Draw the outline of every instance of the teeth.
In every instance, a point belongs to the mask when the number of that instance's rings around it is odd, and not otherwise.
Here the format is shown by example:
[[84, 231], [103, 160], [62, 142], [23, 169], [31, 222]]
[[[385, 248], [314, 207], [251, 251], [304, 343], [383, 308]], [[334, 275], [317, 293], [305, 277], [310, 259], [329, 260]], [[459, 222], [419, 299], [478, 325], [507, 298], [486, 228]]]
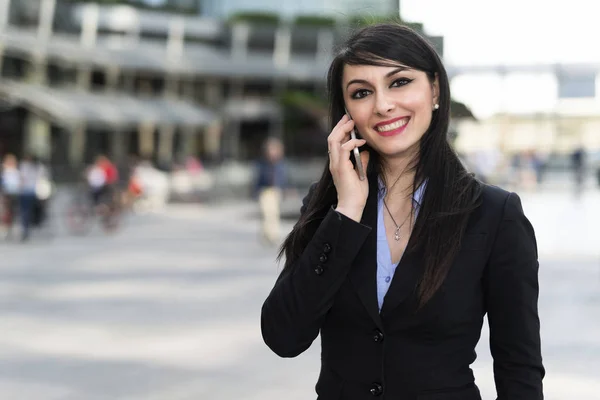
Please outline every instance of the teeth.
[[402, 119], [390, 124], [377, 127], [377, 130], [381, 132], [391, 131], [392, 130], [397, 129], [403, 126], [408, 122], [408, 118], [404, 118]]

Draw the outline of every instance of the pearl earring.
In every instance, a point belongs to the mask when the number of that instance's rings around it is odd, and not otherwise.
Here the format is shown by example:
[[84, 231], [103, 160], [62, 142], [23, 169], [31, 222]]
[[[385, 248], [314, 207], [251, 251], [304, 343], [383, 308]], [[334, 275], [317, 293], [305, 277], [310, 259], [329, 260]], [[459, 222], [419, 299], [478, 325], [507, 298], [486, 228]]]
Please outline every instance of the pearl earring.
[[435, 110], [439, 109], [439, 104], [435, 103], [437, 104], [434, 104], [433, 109]]

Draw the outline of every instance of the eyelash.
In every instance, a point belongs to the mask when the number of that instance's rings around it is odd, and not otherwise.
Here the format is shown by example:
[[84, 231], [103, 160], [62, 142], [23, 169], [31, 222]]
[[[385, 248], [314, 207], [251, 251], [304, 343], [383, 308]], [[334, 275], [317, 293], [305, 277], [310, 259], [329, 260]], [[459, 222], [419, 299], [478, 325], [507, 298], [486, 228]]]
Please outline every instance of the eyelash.
[[[405, 78], [399, 78], [392, 82], [392, 85], [389, 87], [401, 87], [406, 85], [413, 81], [413, 79]], [[359, 89], [355, 91], [354, 91], [352, 95], [351, 96], [352, 99], [361, 99], [365, 97], [369, 93], [365, 94], [365, 92], [370, 92], [369, 90], [365, 89]], [[405, 82], [397, 86], [395, 86], [395, 85], [400, 82]], [[361, 92], [363, 95], [358, 96]]]

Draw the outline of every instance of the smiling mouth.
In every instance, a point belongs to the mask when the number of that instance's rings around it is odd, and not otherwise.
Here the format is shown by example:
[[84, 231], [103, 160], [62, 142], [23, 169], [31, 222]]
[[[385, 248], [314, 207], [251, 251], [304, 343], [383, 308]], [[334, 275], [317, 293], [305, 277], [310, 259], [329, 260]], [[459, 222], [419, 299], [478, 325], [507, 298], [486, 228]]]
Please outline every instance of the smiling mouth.
[[377, 126], [374, 128], [379, 132], [389, 132], [400, 128], [406, 125], [409, 121], [410, 117], [406, 117], [389, 124]]

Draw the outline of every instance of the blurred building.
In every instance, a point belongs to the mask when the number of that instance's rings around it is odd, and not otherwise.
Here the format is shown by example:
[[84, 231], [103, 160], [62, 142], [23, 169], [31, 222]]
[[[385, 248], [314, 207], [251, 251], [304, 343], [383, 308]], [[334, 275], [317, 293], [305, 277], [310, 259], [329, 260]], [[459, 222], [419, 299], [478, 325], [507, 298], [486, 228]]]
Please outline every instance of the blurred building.
[[[324, 139], [323, 107], [300, 107], [310, 118], [300, 118], [300, 111], [284, 109], [306, 99], [305, 95], [322, 96], [332, 49], [348, 30], [333, 18], [319, 16], [323, 7], [333, 7], [333, 16], [353, 4], [351, 0], [306, 1], [292, 2], [303, 15], [257, 20], [225, 16], [242, 7], [242, 2], [209, 0], [200, 3], [200, 10], [206, 15], [159, 12], [124, 6], [112, 6], [55, 0], [0, 0], [0, 152], [31, 152], [47, 159], [61, 175], [68, 176], [100, 152], [122, 162], [131, 154], [154, 160], [159, 165], [168, 166], [176, 159], [191, 154], [199, 156], [204, 161], [251, 160], [260, 154], [260, 145], [267, 136], [280, 136], [292, 126], [291, 151], [309, 152]], [[378, 6], [377, 13], [394, 8], [394, 3], [366, 2]], [[282, 11], [281, 2], [265, 1], [278, 11]], [[182, 2], [187, 10], [195, 2]], [[441, 38], [436, 41], [441, 50]]]
[[[461, 153], [472, 153], [497, 149], [509, 157], [532, 152], [553, 164], [564, 165], [573, 152], [581, 148], [592, 154], [600, 154], [600, 65], [592, 63], [566, 64], [548, 64], [456, 67], [450, 68], [450, 74], [454, 76], [455, 94], [463, 89], [481, 88], [482, 96], [487, 102], [478, 101], [475, 97], [461, 97], [473, 106], [479, 117], [477, 121], [461, 121], [458, 127], [460, 134], [456, 144]], [[476, 96], [478, 90], [471, 90]]]
[[371, 15], [385, 15], [393, 13], [398, 13], [399, 7], [399, 1], [383, 0], [286, 0], [279, 1], [267, 0], [255, 0], [251, 2], [243, 0], [201, 0], [200, 5], [202, 15], [221, 18], [226, 18], [241, 11], [250, 11], [261, 10], [269, 12], [273, 12], [287, 17], [305, 14], [318, 15], [327, 15], [335, 18], [346, 17], [350, 15], [362, 14]]

